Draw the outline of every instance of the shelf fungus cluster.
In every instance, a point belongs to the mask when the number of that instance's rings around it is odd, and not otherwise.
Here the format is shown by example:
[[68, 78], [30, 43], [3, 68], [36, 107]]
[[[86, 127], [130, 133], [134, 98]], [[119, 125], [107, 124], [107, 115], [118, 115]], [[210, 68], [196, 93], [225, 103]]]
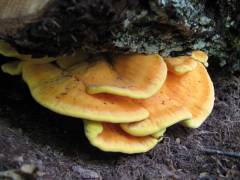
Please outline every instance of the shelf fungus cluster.
[[110, 61], [103, 57], [96, 57], [90, 61], [88, 57], [79, 53], [74, 56], [70, 56], [55, 58], [44, 58], [34, 60], [27, 56], [18, 54], [8, 47], [1, 45], [1, 53], [6, 56], [14, 56], [22, 60], [12, 62], [2, 65], [2, 70], [7, 73], [13, 75], [22, 75], [23, 79], [29, 87], [32, 97], [41, 105], [57, 113], [64, 115], [81, 119], [84, 123], [85, 134], [92, 145], [104, 151], [112, 152], [133, 153], [139, 153], [149, 151], [161, 141], [167, 128], [178, 123], [190, 128], [197, 128], [204, 122], [211, 112], [214, 104], [214, 87], [205, 66], [207, 63], [207, 55], [200, 51], [196, 51], [188, 56], [162, 58], [161, 56], [156, 54], [150, 55], [137, 54], [116, 56]]

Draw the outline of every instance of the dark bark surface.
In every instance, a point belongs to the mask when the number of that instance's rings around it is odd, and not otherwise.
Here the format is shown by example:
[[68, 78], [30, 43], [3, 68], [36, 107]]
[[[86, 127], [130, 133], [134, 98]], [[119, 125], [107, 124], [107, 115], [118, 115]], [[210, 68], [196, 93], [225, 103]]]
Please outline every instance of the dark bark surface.
[[78, 48], [93, 54], [106, 51], [115, 52], [159, 53], [163, 55], [170, 55], [183, 54], [189, 52], [193, 49], [202, 49], [207, 51], [211, 56], [215, 56], [216, 63], [223, 65], [230, 64], [233, 71], [240, 69], [240, 63], [238, 60], [240, 52], [240, 40], [239, 36], [240, 22], [240, 4], [238, 0], [228, 0], [230, 1], [218, 0], [214, 1], [208, 0], [150, 0], [146, 1], [140, 0], [122, 0], [118, 1], [108, 0], [58, 0], [37, 22], [31, 23], [17, 33], [2, 37], [10, 42], [22, 52], [41, 56], [47, 54], [54, 56], [67, 53], [71, 53]]
[[147, 153], [136, 155], [129, 155], [109, 153], [105, 153], [98, 150], [90, 145], [84, 136], [82, 122], [79, 120], [67, 117], [61, 116], [47, 110], [36, 103], [31, 97], [25, 84], [21, 81], [20, 77], [13, 77], [0, 73], [0, 167], [0, 171], [4, 171], [12, 169], [18, 169], [24, 164], [33, 164], [39, 168], [40, 172], [38, 179], [50, 180], [55, 179], [107, 179], [111, 180], [128, 179], [142, 179], [157, 180], [161, 178], [166, 179], [195, 179], [199, 177], [203, 179], [227, 178], [240, 179], [240, 159], [236, 157], [231, 157], [207, 154], [203, 149], [216, 149], [228, 152], [240, 152], [240, 146], [240, 78], [235, 76], [227, 77], [224, 71], [217, 71], [211, 70], [216, 90], [216, 99], [214, 111], [201, 128], [194, 130], [190, 130], [177, 125], [169, 128], [164, 138], [163, 142], [158, 144], [154, 149]]

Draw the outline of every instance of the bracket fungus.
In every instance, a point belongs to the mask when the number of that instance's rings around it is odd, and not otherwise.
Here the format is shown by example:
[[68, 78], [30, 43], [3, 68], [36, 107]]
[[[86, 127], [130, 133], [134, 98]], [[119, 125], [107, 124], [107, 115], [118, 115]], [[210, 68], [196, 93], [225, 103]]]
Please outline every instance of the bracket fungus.
[[25, 61], [26, 62], [30, 62], [36, 64], [41, 64], [50, 63], [57, 60], [55, 59], [57, 58], [51, 57], [46, 57], [48, 56], [41, 58], [32, 58], [32, 56], [31, 55], [21, 54], [15, 49], [7, 43], [4, 41], [0, 39], [0, 54], [6, 57], [10, 57], [17, 58], [19, 60]]
[[163, 138], [164, 134], [165, 133], [167, 129], [162, 129], [164, 130], [161, 130], [151, 135], [154, 137], [158, 139], [159, 139], [160, 142]]
[[181, 56], [177, 57], [170, 57], [164, 58], [165, 61], [167, 65], [168, 70], [172, 73], [176, 74], [177, 75], [182, 75], [189, 72], [193, 71], [197, 66], [198, 63], [191, 58], [190, 56]]
[[213, 108], [214, 102], [214, 87], [209, 75], [205, 67], [199, 62], [196, 69], [188, 73], [181, 76], [177, 76], [169, 72], [167, 79], [165, 83], [166, 87], [168, 90], [168, 96], [190, 110], [193, 116], [191, 119], [181, 122], [186, 126], [192, 128], [197, 128], [204, 122], [211, 112]]
[[20, 56], [21, 56], [12, 46], [3, 40], [0, 39], [0, 54], [6, 57], [16, 57], [16, 58]]
[[146, 152], [155, 147], [157, 143], [163, 139], [163, 135], [168, 127], [179, 122], [185, 126], [191, 128], [197, 128], [204, 122], [212, 110], [214, 102], [214, 89], [213, 84], [204, 65], [203, 64], [207, 65], [207, 55], [201, 51], [195, 51], [189, 56], [171, 57], [163, 58], [157, 54], [151, 55], [134, 54], [132, 55], [123, 55], [115, 57], [109, 62], [106, 58], [98, 57], [88, 60], [88, 56], [79, 52], [72, 56], [52, 58], [45, 57], [34, 60], [29, 55], [20, 55], [6, 43], [0, 41], [0, 53], [8, 57], [15, 57], [25, 61], [17, 61], [6, 63], [1, 66], [3, 72], [13, 75], [21, 75], [28, 86], [33, 97], [39, 104], [57, 113], [81, 119], [83, 118], [85, 134], [92, 145], [104, 151], [113, 152], [120, 152], [129, 154]]
[[30, 89], [32, 95], [38, 103], [51, 110], [58, 113], [69, 116], [88, 119], [98, 121], [103, 121], [116, 123], [125, 122], [132, 122], [141, 120], [148, 117], [149, 114], [147, 110], [135, 103], [131, 99], [115, 96], [108, 94], [90, 95], [86, 93], [85, 88], [86, 88], [83, 82], [72, 74], [66, 72], [66, 73], [56, 66], [52, 64], [34, 64], [28, 63], [23, 65], [23, 78], [28, 85]]
[[205, 52], [198, 50], [194, 51], [193, 51], [191, 55], [192, 58], [197, 61], [203, 64], [204, 64], [204, 66], [208, 67], [208, 56]]
[[[159, 90], [163, 84], [167, 76], [167, 68], [165, 63], [162, 58], [158, 55], [127, 55], [118, 57], [113, 60], [113, 67], [106, 63], [99, 63], [97, 67], [93, 67], [95, 68], [89, 76], [96, 79], [95, 83], [88, 83], [87, 91], [91, 94], [103, 93], [107, 93], [116, 95], [125, 96], [132, 98], [141, 99], [148, 98], [155, 94]], [[99, 70], [102, 74], [101, 81], [98, 81], [98, 77], [93, 75], [101, 73], [93, 73]]]
[[136, 102], [140, 104], [140, 105], [148, 110], [150, 114], [149, 117], [142, 121], [130, 123], [125, 123], [121, 124], [121, 128], [128, 133], [135, 136], [144, 136], [153, 134], [158, 132], [166, 128], [179, 122], [184, 120], [191, 119], [192, 115], [190, 111], [186, 108], [167, 96], [167, 91], [168, 90], [163, 87], [157, 94], [150, 98], [145, 100], [137, 100]]
[[20, 61], [12, 61], [14, 62], [9, 62], [2, 65], [1, 68], [3, 72], [8, 74], [10, 75], [14, 75], [12, 76], [17, 75], [21, 75], [22, 71], [22, 65]]
[[56, 63], [61, 69], [65, 70], [75, 65], [85, 61], [88, 57], [88, 55], [81, 52], [82, 51], [78, 51], [72, 55], [57, 57]]
[[126, 154], [141, 153], [146, 152], [153, 148], [159, 141], [158, 139], [152, 136], [138, 137], [132, 136], [123, 131], [119, 126], [120, 125], [109, 123], [105, 123], [90, 121], [84, 121], [84, 127], [86, 136], [89, 140], [92, 145], [95, 146], [104, 151], [117, 152], [128, 153]]

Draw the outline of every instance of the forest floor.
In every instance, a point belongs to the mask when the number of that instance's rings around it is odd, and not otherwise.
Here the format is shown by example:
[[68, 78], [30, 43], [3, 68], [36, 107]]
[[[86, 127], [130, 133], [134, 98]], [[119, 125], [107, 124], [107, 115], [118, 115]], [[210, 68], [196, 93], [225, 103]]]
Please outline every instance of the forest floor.
[[211, 115], [203, 125], [198, 129], [191, 130], [178, 125], [176, 125], [168, 129], [162, 142], [157, 145], [154, 149], [147, 153], [134, 155], [128, 155], [116, 153], [104, 153], [91, 146], [84, 136], [82, 122], [73, 118], [61, 116], [47, 110], [39, 105], [32, 99], [26, 86], [23, 82], [20, 77], [13, 77], [0, 73], [0, 170], [2, 172], [13, 169], [17, 169], [26, 164], [31, 164], [38, 168], [38, 179], [50, 180], [55, 179], [105, 179], [114, 180], [129, 179], [133, 180], [138, 179], [147, 179], [151, 180], [158, 179], [213, 179], [217, 178], [240, 179], [240, 157], [230, 157], [225, 155], [221, 155], [208, 153], [209, 149], [227, 152], [240, 152], [240, 78], [236, 76], [226, 76], [224, 71], [215, 72], [213, 68], [210, 72], [215, 85], [216, 97], [215, 106]]

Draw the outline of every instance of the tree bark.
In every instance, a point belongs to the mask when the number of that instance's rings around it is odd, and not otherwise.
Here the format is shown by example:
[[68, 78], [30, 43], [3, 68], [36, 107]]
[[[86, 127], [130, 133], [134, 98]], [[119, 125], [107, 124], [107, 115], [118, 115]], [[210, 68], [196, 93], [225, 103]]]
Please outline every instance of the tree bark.
[[0, 38], [4, 39], [10, 43], [21, 52], [41, 56], [47, 55], [54, 56], [70, 53], [80, 48], [82, 50], [92, 54], [105, 52], [126, 53], [159, 53], [164, 56], [185, 54], [195, 49], [201, 49], [207, 51], [210, 56], [215, 56], [222, 65], [227, 64], [226, 59], [230, 59], [234, 64], [235, 69], [240, 69], [240, 63], [236, 63], [240, 53], [240, 40], [239, 36], [240, 22], [240, 4], [238, 0], [228, 0], [230, 1], [218, 0], [214, 1], [208, 0], [121, 0], [117, 1], [113, 0], [46, 0], [42, 1], [34, 0], [9, 0], [1, 4], [0, 17]]
[[45, 11], [47, 11], [53, 1], [54, 0], [1, 0], [0, 3], [0, 30], [0, 34], [3, 36], [8, 36], [17, 33], [17, 31], [26, 26], [26, 24], [31, 23], [38, 19]]

